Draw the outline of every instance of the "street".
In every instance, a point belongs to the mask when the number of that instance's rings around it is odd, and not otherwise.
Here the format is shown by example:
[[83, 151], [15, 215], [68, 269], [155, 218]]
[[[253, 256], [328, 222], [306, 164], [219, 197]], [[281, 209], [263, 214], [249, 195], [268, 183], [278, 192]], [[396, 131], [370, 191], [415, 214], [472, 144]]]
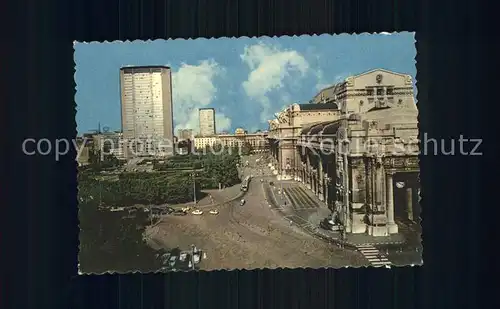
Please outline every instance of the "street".
[[[265, 174], [264, 162], [255, 162], [260, 156], [252, 156], [242, 162], [249, 161], [249, 165], [241, 169], [241, 174], [254, 176], [250, 182], [248, 190], [244, 197], [246, 202], [244, 206], [240, 206], [239, 199], [217, 206], [218, 215], [209, 214], [210, 206], [206, 209], [202, 215], [170, 216], [164, 216], [161, 223], [156, 226], [154, 232], [150, 234], [152, 246], [170, 249], [177, 248], [187, 248], [193, 244], [202, 249], [206, 252], [207, 258], [200, 265], [200, 269], [208, 270], [221, 269], [245, 269], [285, 267], [289, 268], [308, 267], [316, 268], [321, 267], [367, 266], [368, 262], [358, 251], [344, 250], [315, 237], [296, 224], [290, 224], [290, 220], [270, 206], [266, 193], [266, 181], [272, 178], [260, 175]], [[225, 190], [211, 192], [213, 199], [217, 202], [223, 202], [234, 195], [234, 188], [231, 193], [225, 194]], [[261, 183], [260, 179], [266, 180]]]

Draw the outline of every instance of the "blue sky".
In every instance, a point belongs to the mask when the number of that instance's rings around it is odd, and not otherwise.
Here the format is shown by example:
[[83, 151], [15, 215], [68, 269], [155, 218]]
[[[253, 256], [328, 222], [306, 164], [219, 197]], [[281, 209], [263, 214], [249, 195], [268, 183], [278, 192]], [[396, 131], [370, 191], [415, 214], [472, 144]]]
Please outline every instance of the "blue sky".
[[232, 131], [239, 126], [251, 131], [258, 129], [267, 129], [267, 121], [276, 112], [293, 103], [306, 103], [322, 88], [340, 81], [349, 76], [377, 68], [382, 68], [416, 76], [415, 59], [416, 54], [414, 33], [393, 34], [332, 35], [271, 38], [266, 37], [260, 38], [175, 40], [159, 40], [147, 42], [75, 43], [76, 80], [77, 126], [79, 134], [97, 129], [99, 123], [113, 130], [121, 129], [119, 68], [126, 65], [169, 65], [172, 69], [173, 83], [174, 129], [185, 128], [198, 129], [197, 109], [204, 107], [212, 107], [216, 109], [217, 130]]

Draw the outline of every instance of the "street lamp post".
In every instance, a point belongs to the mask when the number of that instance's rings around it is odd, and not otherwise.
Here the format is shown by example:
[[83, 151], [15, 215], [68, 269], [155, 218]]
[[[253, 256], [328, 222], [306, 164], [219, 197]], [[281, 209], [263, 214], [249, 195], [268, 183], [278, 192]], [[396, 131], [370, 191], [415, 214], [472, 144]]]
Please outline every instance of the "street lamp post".
[[197, 203], [196, 192], [196, 183], [195, 178], [196, 180], [195, 176], [196, 176], [194, 172], [192, 173], [193, 179], [193, 199], [194, 205], [195, 207]]
[[342, 223], [339, 227], [340, 239], [341, 248], [344, 248], [345, 232], [345, 228], [343, 224]]
[[344, 225], [347, 226], [347, 222], [349, 218], [349, 190], [350, 187], [349, 184], [348, 161], [347, 151], [344, 151], [344, 180], [345, 178], [344, 193], [345, 197], [344, 198], [345, 202], [344, 221]]
[[195, 246], [193, 243], [191, 246], [191, 260], [192, 270], [196, 269], [195, 268], [195, 261], [194, 257], [195, 251]]
[[280, 195], [283, 200], [283, 153], [282, 148], [279, 144], [280, 142], [278, 141], [278, 148], [280, 159], [279, 161], [280, 165]]
[[348, 134], [348, 117], [347, 104], [344, 104], [344, 121], [345, 129], [344, 134], [345, 132], [344, 140], [340, 142], [342, 142], [345, 146], [343, 155], [344, 159], [343, 165], [344, 173], [344, 206], [345, 210], [344, 211], [344, 220], [343, 224], [346, 229], [349, 217], [349, 194], [350, 192], [348, 166], [348, 153], [347, 155], [349, 145]]

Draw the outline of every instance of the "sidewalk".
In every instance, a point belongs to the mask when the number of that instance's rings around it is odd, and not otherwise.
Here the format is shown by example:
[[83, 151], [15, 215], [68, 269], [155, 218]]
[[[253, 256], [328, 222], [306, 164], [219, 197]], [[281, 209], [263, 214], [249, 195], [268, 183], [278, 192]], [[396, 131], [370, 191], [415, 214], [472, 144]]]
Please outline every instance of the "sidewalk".
[[[401, 245], [406, 243], [405, 237], [401, 234], [395, 234], [388, 236], [381, 236], [377, 237], [364, 234], [344, 234], [344, 240], [341, 239], [340, 233], [332, 231], [326, 230], [320, 227], [320, 222], [329, 216], [331, 212], [327, 207], [326, 203], [322, 201], [303, 184], [295, 181], [283, 181], [284, 188], [296, 186], [301, 187], [319, 206], [315, 209], [295, 211], [291, 207], [292, 202], [286, 195], [287, 205], [285, 208], [280, 205], [275, 205], [278, 210], [284, 215], [287, 220], [290, 220], [302, 228], [315, 235], [329, 242], [333, 242], [339, 245], [351, 247], [357, 249], [358, 246], [369, 245]], [[280, 203], [281, 198], [276, 195], [275, 202]], [[279, 188], [279, 183], [274, 185]]]
[[[365, 234], [355, 234], [349, 233], [344, 235], [344, 241], [342, 241], [339, 232], [330, 231], [320, 228], [318, 232], [323, 234], [323, 235], [332, 239], [337, 242], [343, 243], [344, 245], [358, 247], [356, 246], [369, 245], [398, 245], [403, 244], [407, 241], [404, 236], [400, 234], [395, 234], [387, 236], [373, 236]], [[319, 222], [331, 214], [330, 210], [327, 207], [326, 203], [322, 201], [314, 194], [306, 186], [301, 183], [296, 183], [306, 189], [306, 192], [321, 206], [316, 214], [318, 216], [310, 216], [308, 221], [313, 221], [310, 223], [316, 223], [319, 227]]]

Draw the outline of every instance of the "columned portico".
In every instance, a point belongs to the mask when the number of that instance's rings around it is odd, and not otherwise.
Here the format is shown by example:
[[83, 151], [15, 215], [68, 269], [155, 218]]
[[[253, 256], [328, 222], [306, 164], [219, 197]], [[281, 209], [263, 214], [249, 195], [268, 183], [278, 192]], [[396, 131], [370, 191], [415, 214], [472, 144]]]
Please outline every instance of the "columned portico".
[[[395, 184], [394, 175], [409, 172], [418, 172], [418, 158], [416, 154], [395, 154], [390, 148], [373, 151], [353, 148], [348, 151], [347, 155], [338, 151], [327, 155], [319, 149], [319, 143], [313, 143], [317, 136], [313, 137], [308, 134], [300, 139], [297, 145], [305, 155], [301, 156], [305, 176], [303, 181], [311, 191], [337, 215], [346, 233], [360, 234], [365, 233], [372, 236], [388, 236], [399, 232], [398, 223], [395, 214], [395, 206], [405, 213], [404, 219], [412, 220], [414, 208], [414, 184], [411, 188], [399, 189], [400, 205], [395, 205]], [[342, 126], [339, 121], [331, 124], [321, 124], [323, 133], [330, 128], [334, 132]], [[380, 131], [367, 131], [360, 124], [358, 136], [362, 134], [381, 134]], [[353, 128], [357, 128], [359, 120], [349, 120], [349, 125]], [[387, 135], [394, 134], [393, 130], [387, 128]]]
[[[318, 104], [296, 104], [276, 114], [276, 119], [270, 120], [270, 130], [276, 135], [272, 152], [279, 168], [289, 172], [287, 167], [288, 161], [294, 169], [290, 179], [302, 182], [308, 188], [332, 211], [332, 217], [336, 218], [336, 224], [347, 233], [363, 233], [373, 236], [388, 236], [399, 232], [398, 224], [404, 219], [412, 221], [419, 215], [415, 199], [418, 184], [412, 182], [405, 187], [400, 180], [401, 174], [418, 171], [418, 153], [419, 147], [417, 119], [418, 113], [411, 92], [411, 80], [409, 76], [379, 70], [355, 77], [343, 83], [341, 88], [332, 88], [336, 94], [330, 103]], [[390, 87], [392, 94], [384, 98], [378, 94], [374, 99], [366, 89], [374, 87], [379, 90], [381, 80], [374, 79], [382, 75], [392, 76], [385, 80], [397, 83], [399, 88], [408, 88], [408, 95], [399, 99], [396, 95], [404, 95]], [[343, 96], [344, 92], [359, 87], [351, 96]], [[347, 147], [347, 152], [340, 151], [338, 146]]]
[[307, 178], [306, 184], [308, 188], [308, 189], [312, 190], [312, 169], [310, 157], [307, 148], [306, 150], [306, 171], [307, 175], [306, 180]]
[[386, 179], [387, 205], [387, 221], [388, 231], [390, 234], [394, 234], [398, 232], [398, 227], [395, 222], [394, 217], [394, 186], [393, 177], [394, 173], [393, 171], [389, 171], [386, 175]]
[[317, 194], [318, 198], [322, 201], [324, 201], [324, 183], [323, 164], [323, 160], [320, 154], [317, 156], [318, 166], [318, 170], [317, 174], [318, 182], [318, 187]]
[[410, 221], [414, 221], [413, 208], [413, 193], [414, 189], [410, 187], [409, 187], [407, 188], [406, 189], [406, 204], [407, 208], [408, 218]]

